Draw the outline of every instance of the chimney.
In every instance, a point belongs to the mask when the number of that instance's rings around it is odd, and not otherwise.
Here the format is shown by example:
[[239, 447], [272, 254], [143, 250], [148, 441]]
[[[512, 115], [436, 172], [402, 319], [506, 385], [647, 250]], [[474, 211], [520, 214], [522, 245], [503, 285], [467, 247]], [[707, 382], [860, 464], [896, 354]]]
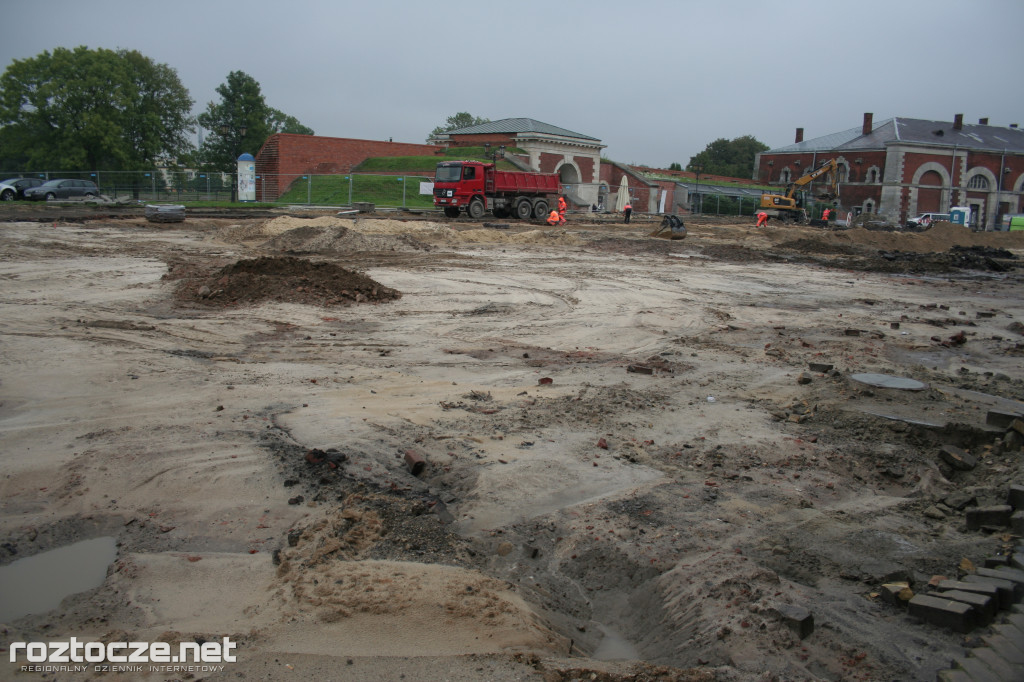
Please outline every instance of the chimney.
[[795, 143], [801, 143], [804, 138], [804, 128], [796, 128], [795, 139]]
[[862, 130], [862, 135], [868, 135], [871, 133], [872, 129], [873, 113], [864, 113], [863, 123]]
[[954, 119], [953, 128], [955, 130], [962, 130], [963, 126], [963, 114], [956, 114]]
[[986, 125], [986, 127], [989, 123], [989, 118], [985, 117], [986, 118], [979, 118], [979, 121], [978, 121], [980, 125]]

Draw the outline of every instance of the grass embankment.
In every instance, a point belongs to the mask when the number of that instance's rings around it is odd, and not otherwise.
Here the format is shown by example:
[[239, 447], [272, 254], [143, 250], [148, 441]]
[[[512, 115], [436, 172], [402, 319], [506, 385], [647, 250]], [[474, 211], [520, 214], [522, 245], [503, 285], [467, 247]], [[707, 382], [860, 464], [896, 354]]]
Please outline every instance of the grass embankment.
[[[449, 148], [446, 153], [427, 156], [381, 157], [367, 159], [356, 167], [351, 174], [325, 175], [312, 175], [296, 179], [279, 199], [279, 203], [330, 205], [348, 205], [353, 202], [368, 202], [383, 206], [403, 206], [411, 208], [433, 208], [433, 197], [429, 194], [420, 194], [420, 182], [430, 182], [438, 162], [454, 160], [473, 160], [490, 162], [483, 147]], [[515, 166], [505, 160], [499, 160], [497, 167], [503, 170], [518, 170]], [[429, 175], [402, 175], [406, 173], [429, 173]], [[379, 175], [375, 173], [393, 173], [393, 175]], [[518, 150], [506, 150], [510, 153]]]

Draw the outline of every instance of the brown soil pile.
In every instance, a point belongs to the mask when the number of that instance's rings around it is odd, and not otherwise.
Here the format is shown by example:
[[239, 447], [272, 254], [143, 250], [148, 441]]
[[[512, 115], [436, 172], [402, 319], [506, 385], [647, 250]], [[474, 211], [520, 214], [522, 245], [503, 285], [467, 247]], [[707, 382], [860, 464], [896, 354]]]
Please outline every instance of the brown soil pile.
[[839, 232], [822, 233], [822, 240], [837, 245], [851, 245], [887, 251], [896, 250], [907, 252], [924, 253], [943, 252], [955, 246], [978, 246], [1012, 248], [1024, 248], [1024, 233], [982, 232], [974, 232], [964, 226], [943, 222], [934, 224], [930, 229], [917, 233], [910, 233], [903, 231], [878, 231], [856, 228]]
[[254, 259], [237, 261], [206, 277], [200, 276], [184, 277], [178, 287], [176, 298], [180, 301], [220, 307], [269, 301], [327, 306], [353, 303], [390, 301], [401, 297], [401, 292], [382, 285], [369, 277], [327, 262], [316, 262], [294, 257], [263, 257]]

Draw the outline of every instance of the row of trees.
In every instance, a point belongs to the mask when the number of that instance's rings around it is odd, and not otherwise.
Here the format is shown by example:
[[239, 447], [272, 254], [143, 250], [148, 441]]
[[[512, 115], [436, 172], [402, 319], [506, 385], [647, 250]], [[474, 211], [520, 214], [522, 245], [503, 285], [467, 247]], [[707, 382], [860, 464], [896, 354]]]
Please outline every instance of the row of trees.
[[[222, 100], [208, 103], [206, 110], [194, 118], [191, 113], [194, 101], [172, 67], [156, 63], [136, 51], [80, 48], [58, 48], [29, 59], [15, 60], [0, 77], [0, 168], [8, 170], [150, 170], [169, 160], [203, 170], [230, 172], [240, 151], [257, 151], [269, 135], [280, 131], [314, 135], [313, 130], [266, 103], [257, 80], [240, 71], [231, 72], [217, 91]], [[192, 141], [197, 124], [210, 132], [198, 148]]]
[[[314, 131], [295, 118], [267, 105], [258, 82], [246, 73], [234, 70], [216, 90], [221, 101], [208, 103], [206, 109], [195, 118], [191, 114], [194, 102], [173, 68], [155, 62], [136, 51], [80, 48], [58, 48], [29, 59], [15, 60], [0, 77], [0, 170], [148, 170], [167, 162], [177, 162], [195, 169], [230, 172], [240, 151], [257, 151], [271, 134], [281, 132], [313, 135]], [[719, 139], [691, 158], [686, 170], [733, 177], [751, 177], [754, 155], [769, 148], [749, 135], [730, 140]], [[433, 130], [432, 135], [489, 121], [461, 111]], [[197, 125], [209, 132], [198, 149], [192, 141]]]

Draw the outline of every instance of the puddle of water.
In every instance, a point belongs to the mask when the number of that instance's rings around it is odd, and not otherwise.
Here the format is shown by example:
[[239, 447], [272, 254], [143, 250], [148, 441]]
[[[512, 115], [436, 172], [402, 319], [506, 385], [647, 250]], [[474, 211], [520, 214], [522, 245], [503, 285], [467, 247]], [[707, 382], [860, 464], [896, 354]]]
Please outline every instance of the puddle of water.
[[634, 660], [640, 658], [638, 651], [632, 643], [616, 630], [602, 623], [600, 626], [604, 636], [592, 655], [593, 659], [606, 661], [625, 660]]
[[64, 597], [94, 588], [102, 584], [106, 576], [107, 568], [117, 557], [115, 537], [101, 537], [84, 541], [15, 561], [0, 570], [0, 623], [9, 622], [26, 615], [42, 613], [56, 608]]

